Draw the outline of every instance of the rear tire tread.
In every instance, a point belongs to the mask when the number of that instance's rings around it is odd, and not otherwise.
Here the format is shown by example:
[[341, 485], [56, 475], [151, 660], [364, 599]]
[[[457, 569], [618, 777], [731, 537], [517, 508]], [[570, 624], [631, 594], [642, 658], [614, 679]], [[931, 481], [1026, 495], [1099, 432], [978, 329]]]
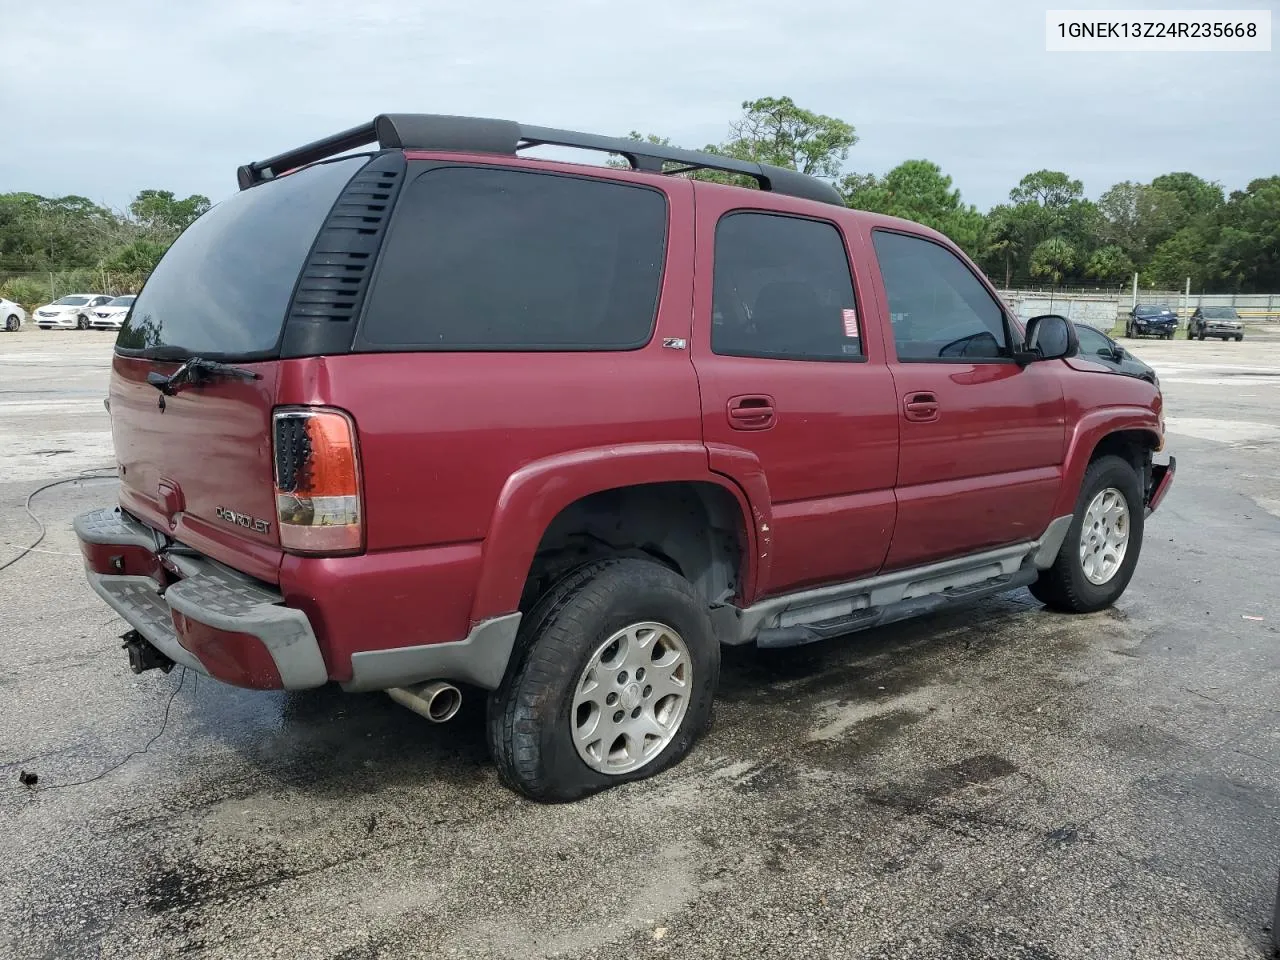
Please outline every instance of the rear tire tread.
[[[589, 563], [568, 573], [539, 599], [521, 625], [506, 676], [490, 697], [485, 731], [501, 783], [535, 800], [555, 802], [573, 800], [616, 784], [651, 776], [679, 760], [710, 724], [710, 706], [700, 709], [698, 689], [702, 684], [695, 671], [695, 688], [681, 731], [660, 756], [633, 773], [610, 777], [589, 770], [568, 742], [564, 754], [581, 766], [582, 775], [569, 782], [562, 776], [557, 778], [539, 744], [548, 703], [570, 670], [575, 681], [582, 657], [583, 638], [592, 636], [593, 624], [606, 618], [620, 591], [634, 592], [640, 582], [679, 591], [703, 617], [704, 638], [710, 638], [708, 677], [712, 696], [718, 675], [720, 652], [703, 602], [685, 579], [657, 562], [624, 558], [610, 558]], [[691, 651], [700, 638], [685, 636]]]

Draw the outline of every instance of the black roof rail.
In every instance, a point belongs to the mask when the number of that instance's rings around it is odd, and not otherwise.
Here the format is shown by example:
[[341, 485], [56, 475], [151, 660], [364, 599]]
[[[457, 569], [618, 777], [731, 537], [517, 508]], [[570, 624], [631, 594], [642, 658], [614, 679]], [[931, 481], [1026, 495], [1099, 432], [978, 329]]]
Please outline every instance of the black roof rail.
[[[762, 190], [841, 206], [845, 205], [838, 191], [829, 183], [794, 170], [766, 164], [632, 140], [529, 125], [506, 120], [427, 114], [382, 114], [370, 122], [239, 168], [236, 176], [242, 190], [296, 168], [374, 143], [383, 149], [394, 148], [457, 151], [514, 155], [520, 150], [543, 145], [568, 147], [613, 153], [624, 157], [635, 170], [672, 174], [707, 169], [752, 177]], [[665, 170], [668, 164], [680, 164], [677, 170]]]

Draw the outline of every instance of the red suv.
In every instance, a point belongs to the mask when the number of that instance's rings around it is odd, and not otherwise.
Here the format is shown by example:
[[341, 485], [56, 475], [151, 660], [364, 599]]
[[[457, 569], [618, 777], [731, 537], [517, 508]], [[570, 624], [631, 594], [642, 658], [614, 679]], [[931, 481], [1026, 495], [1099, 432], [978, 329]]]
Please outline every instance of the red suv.
[[[1113, 603], [1131, 580], [1147, 516], [1168, 489], [1174, 466], [1152, 463], [1164, 440], [1159, 388], [1078, 357], [1074, 327], [1056, 315], [1018, 324], [979, 270], [945, 237], [918, 224], [847, 209], [832, 186], [789, 170], [659, 146], [484, 119], [397, 114], [239, 170], [241, 192], [215, 207], [178, 238], [138, 296], [117, 341], [108, 401], [121, 483], [118, 505], [76, 519], [92, 588], [134, 627], [124, 636], [134, 670], [182, 665], [240, 687], [299, 689], [335, 682], [352, 691], [383, 690], [434, 721], [456, 712], [461, 682], [488, 692], [488, 737], [503, 780], [533, 798], [558, 801], [652, 774], [678, 761], [709, 724], [722, 644], [792, 645], [843, 634], [1023, 586], [1056, 610], [1093, 611]], [[622, 154], [632, 169], [586, 166], [521, 155], [546, 143]], [[694, 180], [677, 174], [711, 168], [755, 181], [759, 189]]]

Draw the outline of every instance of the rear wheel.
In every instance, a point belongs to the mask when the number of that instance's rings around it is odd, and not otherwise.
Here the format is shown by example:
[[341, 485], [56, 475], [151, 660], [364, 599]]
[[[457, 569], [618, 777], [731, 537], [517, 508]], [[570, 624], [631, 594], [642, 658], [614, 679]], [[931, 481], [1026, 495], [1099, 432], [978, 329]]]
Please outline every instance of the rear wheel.
[[1109, 606], [1122, 595], [1132, 576], [1140, 552], [1144, 526], [1144, 507], [1137, 474], [1129, 463], [1117, 456], [1107, 455], [1092, 462], [1085, 474], [1072, 523], [1056, 560], [1030, 588], [1035, 597], [1053, 609], [1078, 613], [1093, 612]]
[[721, 652], [705, 606], [686, 579], [654, 561], [613, 558], [588, 564], [567, 575], [540, 600], [524, 620], [505, 679], [489, 698], [487, 730], [491, 750], [503, 782], [534, 800], [551, 802], [573, 800], [622, 783], [650, 776], [680, 761], [710, 724]]

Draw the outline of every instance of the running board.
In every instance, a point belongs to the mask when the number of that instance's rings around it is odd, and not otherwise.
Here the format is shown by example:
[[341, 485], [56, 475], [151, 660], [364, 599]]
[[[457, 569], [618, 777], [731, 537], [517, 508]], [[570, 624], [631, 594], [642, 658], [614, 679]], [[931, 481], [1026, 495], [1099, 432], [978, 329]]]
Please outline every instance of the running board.
[[816, 588], [764, 600], [745, 609], [722, 607], [713, 611], [721, 641], [732, 646], [754, 642], [763, 647], [780, 647], [806, 643], [918, 616], [953, 604], [984, 598], [1028, 585], [1056, 559], [1073, 517], [1069, 515], [1054, 519], [1039, 539], [906, 570], [896, 571], [861, 580]]

